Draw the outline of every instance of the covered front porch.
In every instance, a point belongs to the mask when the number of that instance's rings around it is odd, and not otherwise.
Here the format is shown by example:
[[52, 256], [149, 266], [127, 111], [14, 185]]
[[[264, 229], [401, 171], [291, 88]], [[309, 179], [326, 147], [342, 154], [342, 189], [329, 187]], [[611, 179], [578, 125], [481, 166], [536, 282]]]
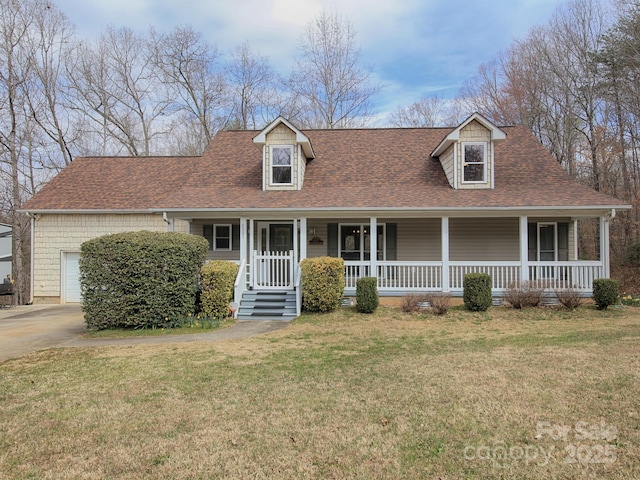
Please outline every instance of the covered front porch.
[[[327, 255], [344, 258], [345, 263], [345, 296], [354, 296], [358, 277], [376, 276], [380, 296], [400, 296], [414, 292], [445, 292], [455, 296], [462, 296], [464, 276], [468, 273], [486, 273], [491, 276], [493, 294], [498, 298], [509, 285], [522, 282], [532, 282], [549, 292], [559, 289], [574, 288], [587, 297], [592, 293], [592, 280], [609, 276], [609, 223], [615, 212], [610, 210], [597, 215], [592, 212], [547, 211], [515, 216], [505, 212], [491, 216], [479, 213], [476, 217], [459, 212], [446, 216], [409, 215], [405, 212], [392, 217], [389, 212], [378, 215], [363, 216], [354, 214], [316, 216], [225, 216], [188, 219], [191, 233], [206, 236], [210, 246], [208, 258], [236, 261], [240, 267], [235, 286], [235, 301], [241, 303], [245, 292], [289, 291], [296, 295], [297, 314], [300, 308], [301, 282], [299, 264], [302, 259]], [[578, 247], [578, 224], [581, 220], [595, 218], [599, 221], [599, 248], [593, 260], [583, 260]]]

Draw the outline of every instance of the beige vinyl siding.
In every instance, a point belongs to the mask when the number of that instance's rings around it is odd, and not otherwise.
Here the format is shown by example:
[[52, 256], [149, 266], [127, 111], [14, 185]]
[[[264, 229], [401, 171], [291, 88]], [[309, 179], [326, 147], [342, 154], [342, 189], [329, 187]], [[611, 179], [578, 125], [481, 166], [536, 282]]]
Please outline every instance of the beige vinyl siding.
[[[266, 190], [294, 190], [298, 189], [298, 170], [299, 166], [298, 157], [298, 148], [296, 144], [296, 134], [284, 124], [279, 124], [266, 135], [265, 156], [265, 169], [264, 173]], [[270, 145], [293, 145], [292, 172], [292, 181], [293, 185], [270, 185], [271, 175]]]
[[[458, 176], [458, 189], [484, 189], [492, 187], [491, 181], [492, 177], [492, 155], [493, 145], [491, 141], [491, 132], [478, 122], [474, 120], [463, 128], [460, 132], [460, 134], [457, 163], [459, 167], [457, 172]], [[463, 151], [462, 142], [487, 142], [486, 160], [487, 164], [486, 179], [486, 183], [463, 183]]]
[[450, 254], [450, 261], [519, 261], [519, 247], [520, 239], [518, 218], [451, 218], [449, 222]]
[[61, 293], [61, 272], [62, 252], [79, 252], [83, 242], [103, 235], [131, 231], [149, 230], [150, 231], [165, 232], [168, 228], [161, 215], [151, 214], [124, 214], [120, 215], [112, 214], [83, 214], [47, 215], [43, 214], [35, 222], [35, 228], [33, 245], [34, 269], [34, 302], [59, 302]]
[[441, 261], [441, 220], [438, 218], [427, 218], [425, 219], [418, 219], [384, 220], [384, 223], [397, 223], [397, 261]]
[[445, 174], [451, 187], [455, 189], [454, 172], [454, 150], [455, 152], [454, 145], [451, 145], [440, 157], [439, 159]]
[[[239, 225], [239, 220], [235, 220], [226, 218], [228, 219], [218, 219], [194, 220], [191, 222], [190, 233], [194, 235], [204, 236], [204, 232], [203, 229], [204, 225], [232, 225], [232, 231], [234, 225]], [[206, 260], [225, 260], [238, 262], [240, 259], [240, 254], [239, 245], [232, 243], [232, 250], [228, 251], [223, 250], [217, 251], [209, 250], [207, 253]], [[240, 240], [232, 238], [232, 242]]]
[[[327, 255], [328, 242], [327, 233], [327, 223], [338, 223], [334, 220], [320, 219], [309, 219], [307, 222], [307, 258], [313, 258]], [[322, 244], [316, 245], [309, 244], [314, 237], [318, 237], [322, 242]], [[315, 229], [315, 234], [311, 235], [309, 232], [310, 229]]]
[[[402, 219], [380, 218], [376, 221], [379, 225], [393, 223], [397, 225], [397, 261], [440, 261], [441, 251], [441, 220], [437, 218], [417, 219]], [[328, 242], [327, 233], [327, 224], [336, 223], [347, 225], [370, 224], [370, 219], [361, 219], [338, 220], [332, 219], [309, 219], [307, 225], [307, 229], [315, 229], [315, 235], [307, 234], [307, 256], [311, 258], [327, 255]], [[315, 236], [322, 240], [322, 245], [312, 245], [308, 242]]]

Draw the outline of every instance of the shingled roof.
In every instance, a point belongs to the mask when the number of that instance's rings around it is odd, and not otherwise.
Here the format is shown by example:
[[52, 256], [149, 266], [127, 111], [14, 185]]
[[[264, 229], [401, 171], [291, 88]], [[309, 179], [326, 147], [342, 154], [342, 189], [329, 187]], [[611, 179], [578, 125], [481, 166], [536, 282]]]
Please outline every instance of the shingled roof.
[[488, 209], [510, 207], [532, 208], [541, 207], [580, 207], [625, 208], [624, 203], [574, 182], [527, 128], [521, 127], [502, 127], [507, 139], [495, 145], [495, 188], [482, 190], [456, 190], [450, 187], [439, 161], [429, 156], [452, 129], [432, 128], [392, 129], [305, 130], [317, 157], [307, 164], [303, 188], [297, 191], [262, 191], [262, 149], [252, 141], [259, 131], [222, 131], [217, 134], [201, 157], [93, 157], [76, 159], [22, 207], [27, 211], [132, 211], [188, 209], [310, 209]]

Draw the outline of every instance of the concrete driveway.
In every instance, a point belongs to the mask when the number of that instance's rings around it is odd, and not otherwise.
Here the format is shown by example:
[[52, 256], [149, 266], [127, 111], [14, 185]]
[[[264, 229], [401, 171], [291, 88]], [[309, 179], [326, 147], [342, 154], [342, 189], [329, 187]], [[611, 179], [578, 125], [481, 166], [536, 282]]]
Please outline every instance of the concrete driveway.
[[0, 362], [21, 356], [34, 351], [63, 345], [68, 342], [79, 337], [86, 329], [82, 312], [79, 304], [65, 304], [61, 305], [27, 305], [0, 309]]
[[86, 339], [81, 336], [87, 331], [81, 307], [77, 304], [65, 304], [61, 305], [34, 305], [0, 309], [0, 363], [12, 358], [16, 358], [34, 351], [57, 347], [94, 347], [114, 345], [159, 344], [226, 340], [244, 338], [284, 328], [290, 323], [286, 321], [241, 321], [230, 327], [225, 329], [193, 334], [127, 338]]

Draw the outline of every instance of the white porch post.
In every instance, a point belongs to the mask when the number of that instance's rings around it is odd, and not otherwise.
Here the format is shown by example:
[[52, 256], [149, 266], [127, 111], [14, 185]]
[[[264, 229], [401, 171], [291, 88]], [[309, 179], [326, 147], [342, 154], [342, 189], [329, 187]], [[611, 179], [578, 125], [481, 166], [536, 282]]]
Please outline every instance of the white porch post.
[[255, 223], [252, 217], [249, 222], [249, 257], [248, 264], [249, 262], [250, 280], [250, 288], [253, 288], [254, 284], [254, 273], [255, 275], [254, 269], [254, 233]]
[[441, 217], [441, 235], [442, 269], [442, 292], [450, 292], [449, 261], [449, 217]]
[[240, 221], [240, 246], [239, 244], [240, 252], [240, 263], [246, 263], [247, 259], [247, 219], [241, 216]]
[[298, 234], [297, 236], [298, 228], [298, 219], [294, 218], [293, 221], [293, 263], [296, 264], [298, 260], [299, 256], [298, 245]]
[[603, 266], [603, 274], [606, 279], [610, 277], [609, 244], [609, 217], [605, 215], [600, 217], [600, 260]]
[[377, 217], [370, 217], [370, 231], [369, 235], [370, 247], [370, 276], [376, 278], [377, 278]]
[[307, 236], [307, 218], [303, 216], [300, 220], [300, 250], [299, 261], [301, 261], [307, 257], [307, 243], [308, 245]]
[[520, 279], [522, 283], [529, 281], [528, 250], [528, 216], [521, 216], [519, 220], [520, 246], [520, 252], [521, 272]]

